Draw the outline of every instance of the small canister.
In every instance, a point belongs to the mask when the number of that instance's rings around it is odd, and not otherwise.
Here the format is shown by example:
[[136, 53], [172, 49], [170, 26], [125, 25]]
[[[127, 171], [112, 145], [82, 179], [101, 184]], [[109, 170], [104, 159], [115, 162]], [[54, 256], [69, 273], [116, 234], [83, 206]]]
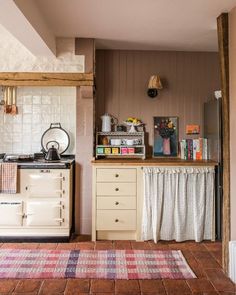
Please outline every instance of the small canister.
[[112, 154], [119, 154], [119, 148], [115, 147], [113, 147], [112, 150]]
[[103, 147], [97, 147], [97, 154], [103, 154], [104, 152], [104, 151]]
[[109, 147], [105, 148], [104, 149], [105, 154], [111, 154], [111, 148], [107, 148]]
[[121, 150], [121, 154], [124, 154], [122, 155], [127, 154], [128, 154], [128, 148], [126, 147], [122, 147]]

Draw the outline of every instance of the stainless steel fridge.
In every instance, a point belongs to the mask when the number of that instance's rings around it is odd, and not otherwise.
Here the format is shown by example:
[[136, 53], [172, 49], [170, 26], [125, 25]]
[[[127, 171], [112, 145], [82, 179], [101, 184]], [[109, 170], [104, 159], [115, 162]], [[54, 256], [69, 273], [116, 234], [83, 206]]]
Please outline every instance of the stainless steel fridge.
[[204, 104], [204, 137], [208, 139], [208, 155], [209, 159], [214, 160], [218, 162], [218, 166], [216, 167], [215, 182], [215, 213], [216, 211], [215, 217], [216, 239], [221, 241], [222, 235], [222, 200], [223, 196], [222, 189], [223, 173], [222, 175], [223, 170], [222, 155], [222, 115], [221, 98], [213, 99], [205, 103]]

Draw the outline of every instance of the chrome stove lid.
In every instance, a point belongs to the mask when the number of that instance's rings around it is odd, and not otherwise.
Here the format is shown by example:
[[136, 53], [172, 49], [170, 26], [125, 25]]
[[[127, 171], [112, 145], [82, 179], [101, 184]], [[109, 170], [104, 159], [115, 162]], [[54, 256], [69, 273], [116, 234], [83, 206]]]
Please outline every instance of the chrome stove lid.
[[32, 154], [5, 154], [4, 158], [3, 159], [4, 162], [18, 162], [22, 161], [23, 162], [34, 161], [34, 155]]

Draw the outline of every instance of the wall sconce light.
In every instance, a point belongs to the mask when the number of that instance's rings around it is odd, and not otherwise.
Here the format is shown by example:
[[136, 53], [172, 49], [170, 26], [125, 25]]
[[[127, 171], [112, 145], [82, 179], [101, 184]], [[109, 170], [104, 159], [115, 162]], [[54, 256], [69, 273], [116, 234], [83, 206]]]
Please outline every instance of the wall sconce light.
[[158, 90], [163, 88], [162, 85], [161, 81], [159, 76], [155, 75], [154, 75], [150, 77], [148, 85], [148, 89], [147, 93], [149, 97], [153, 98], [157, 96], [158, 94]]

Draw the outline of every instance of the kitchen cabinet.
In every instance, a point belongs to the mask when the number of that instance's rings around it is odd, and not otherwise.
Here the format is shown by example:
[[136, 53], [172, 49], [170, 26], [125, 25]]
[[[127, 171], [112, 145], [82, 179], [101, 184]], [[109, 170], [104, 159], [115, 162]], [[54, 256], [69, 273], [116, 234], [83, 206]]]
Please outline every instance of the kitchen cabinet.
[[137, 169], [133, 168], [122, 168], [106, 167], [98, 168], [94, 167], [93, 170], [93, 224], [92, 237], [93, 240], [100, 239], [136, 239], [137, 219]]
[[[131, 239], [139, 241], [143, 240], [142, 226], [144, 199], [144, 167], [160, 167], [168, 169], [172, 167], [191, 171], [195, 168], [200, 169], [204, 167], [214, 171], [215, 162], [209, 161], [183, 161], [179, 159], [171, 160], [164, 159], [163, 161], [159, 159], [148, 160], [130, 159], [105, 159], [103, 160], [95, 160], [92, 162], [93, 166], [93, 190], [92, 213], [92, 240], [95, 241], [101, 239], [114, 240], [112, 239], [123, 240], [129, 240]], [[212, 214], [209, 214], [207, 225], [208, 238], [215, 240], [214, 227], [214, 209], [211, 205], [211, 210]], [[189, 208], [188, 212], [191, 212], [193, 205], [189, 197], [190, 201], [186, 203]], [[214, 183], [211, 188], [207, 182], [206, 190], [214, 191]], [[192, 214], [186, 223], [192, 225]], [[199, 194], [199, 201], [202, 196], [197, 188], [196, 193]], [[165, 206], [169, 205], [165, 201]], [[167, 190], [172, 189], [169, 186]], [[176, 190], [173, 186], [173, 192]], [[181, 205], [178, 210], [181, 210]], [[186, 212], [183, 212], [183, 217]], [[189, 235], [186, 232], [186, 237]]]
[[19, 193], [15, 194], [0, 194], [0, 236], [5, 237], [69, 237], [72, 224], [72, 182], [73, 164], [70, 169], [19, 169]]

